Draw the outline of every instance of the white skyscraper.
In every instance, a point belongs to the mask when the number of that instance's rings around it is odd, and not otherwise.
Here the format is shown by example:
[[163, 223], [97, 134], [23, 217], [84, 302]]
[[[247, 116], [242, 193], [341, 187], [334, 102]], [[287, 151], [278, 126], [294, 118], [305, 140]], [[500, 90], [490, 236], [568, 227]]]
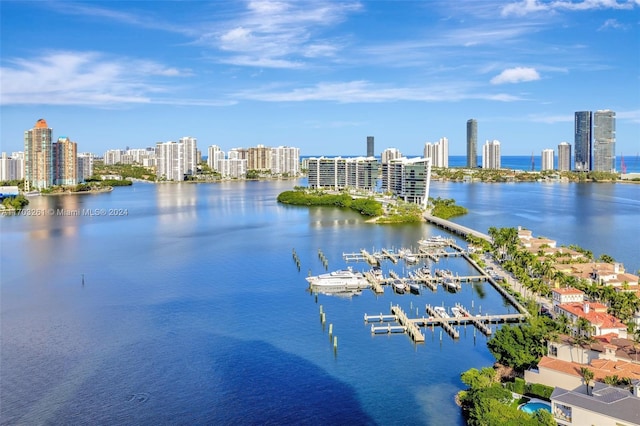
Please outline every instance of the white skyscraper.
[[208, 146], [208, 153], [207, 164], [213, 171], [220, 172], [221, 166], [219, 162], [225, 159], [225, 152], [221, 150], [220, 146], [214, 145]]
[[184, 180], [185, 174], [184, 147], [183, 143], [170, 141], [162, 143], [162, 142], [157, 143], [156, 147], [157, 167], [157, 176], [159, 180], [180, 181]]
[[184, 170], [185, 174], [190, 175], [194, 175], [197, 173], [198, 157], [197, 143], [197, 139], [192, 137], [183, 137], [178, 141], [184, 145]]
[[497, 140], [490, 141], [488, 139], [483, 146], [482, 165], [483, 169], [500, 169], [501, 165], [500, 142]]
[[85, 182], [87, 178], [91, 177], [93, 173], [93, 153], [77, 153], [77, 178], [78, 182]]
[[542, 166], [541, 170], [554, 170], [554, 153], [553, 149], [545, 149], [543, 150], [542, 151]]
[[275, 175], [281, 175], [286, 174], [292, 176], [298, 175], [300, 170], [300, 161], [299, 148], [279, 146], [271, 149], [272, 156], [271, 163], [271, 172]]
[[435, 143], [425, 143], [425, 146], [423, 156], [425, 158], [431, 158], [432, 166], [435, 167], [448, 168], [448, 139], [445, 136]]

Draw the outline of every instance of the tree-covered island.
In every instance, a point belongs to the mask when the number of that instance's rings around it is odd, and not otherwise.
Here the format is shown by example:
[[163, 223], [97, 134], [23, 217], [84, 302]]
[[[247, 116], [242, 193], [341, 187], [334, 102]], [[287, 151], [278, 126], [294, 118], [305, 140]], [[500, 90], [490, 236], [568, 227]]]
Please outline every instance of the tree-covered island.
[[[371, 218], [371, 222], [383, 224], [410, 223], [418, 223], [424, 221], [425, 211], [419, 205], [392, 198], [369, 194], [363, 195], [358, 194], [353, 195], [346, 192], [330, 191], [319, 189], [311, 189], [304, 187], [295, 187], [294, 190], [286, 191], [278, 195], [277, 199], [279, 203], [303, 206], [331, 206], [351, 209]], [[433, 216], [445, 219], [467, 213], [467, 208], [455, 205], [454, 199], [443, 199], [439, 197], [435, 199], [429, 198], [428, 208]]]

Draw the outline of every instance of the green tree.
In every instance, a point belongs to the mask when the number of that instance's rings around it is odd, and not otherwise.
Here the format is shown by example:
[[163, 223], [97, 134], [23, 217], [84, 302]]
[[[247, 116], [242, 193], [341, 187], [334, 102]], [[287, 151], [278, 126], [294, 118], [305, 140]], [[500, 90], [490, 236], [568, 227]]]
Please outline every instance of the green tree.
[[591, 380], [593, 380], [594, 376], [594, 372], [586, 367], [581, 367], [580, 370], [580, 374], [583, 379], [584, 382], [586, 387], [587, 394], [589, 394], [589, 385]]

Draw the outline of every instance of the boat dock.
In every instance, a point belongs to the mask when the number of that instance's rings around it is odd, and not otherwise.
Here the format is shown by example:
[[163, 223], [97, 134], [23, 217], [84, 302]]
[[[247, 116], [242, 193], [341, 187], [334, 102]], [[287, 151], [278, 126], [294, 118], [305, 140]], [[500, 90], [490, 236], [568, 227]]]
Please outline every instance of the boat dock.
[[397, 305], [391, 307], [391, 312], [396, 315], [398, 322], [407, 329], [406, 331], [416, 343], [425, 342], [425, 337], [421, 332], [416, 324], [408, 318], [405, 312]]
[[399, 263], [398, 262], [398, 257], [393, 253], [392, 253], [385, 249], [382, 249], [381, 252], [395, 264]]
[[463, 316], [469, 318], [475, 327], [479, 329], [483, 334], [488, 335], [492, 335], [492, 329], [475, 317], [473, 317], [461, 304], [457, 303], [455, 305]]
[[384, 293], [384, 289], [381, 284], [379, 280], [375, 278], [373, 274], [370, 272], [365, 272], [364, 275], [367, 280], [371, 285], [372, 290], [377, 294], [382, 294]]
[[[459, 339], [459, 332], [451, 326], [451, 324], [446, 320], [452, 318], [447, 318], [443, 317], [437, 312], [429, 305], [425, 306], [426, 311], [431, 317], [439, 319], [438, 323], [445, 331], [455, 339]], [[429, 325], [427, 322], [424, 322], [422, 325], [426, 326]], [[430, 325], [435, 325], [435, 320], [434, 322]], [[426, 321], [423, 317], [423, 319], [421, 320]]]

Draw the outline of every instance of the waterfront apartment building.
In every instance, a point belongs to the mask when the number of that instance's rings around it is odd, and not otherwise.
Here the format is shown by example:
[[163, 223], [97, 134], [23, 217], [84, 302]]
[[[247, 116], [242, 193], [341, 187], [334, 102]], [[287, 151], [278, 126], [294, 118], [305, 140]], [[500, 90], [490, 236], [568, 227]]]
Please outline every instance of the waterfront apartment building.
[[561, 142], [558, 146], [558, 165], [557, 169], [560, 171], [571, 171], [571, 145], [566, 142]]
[[270, 171], [272, 167], [272, 155], [271, 148], [263, 145], [258, 145], [255, 147], [250, 147], [248, 150], [248, 169], [251, 170], [266, 171]]
[[219, 172], [221, 171], [221, 166], [219, 162], [225, 159], [225, 152], [221, 150], [220, 146], [214, 145], [210, 145], [207, 152], [208, 153], [207, 162], [208, 166], [214, 171]]
[[54, 185], [75, 185], [78, 183], [77, 174], [77, 144], [73, 142], [67, 137], [59, 137], [57, 141], [53, 144], [54, 154]]
[[467, 130], [466, 134], [467, 140], [467, 168], [475, 168], [478, 166], [477, 163], [477, 120], [473, 119], [469, 119], [467, 122]]
[[497, 140], [493, 140], [491, 141], [487, 140], [483, 147], [482, 161], [482, 165], [483, 169], [501, 169], [501, 163], [500, 142]]
[[392, 194], [406, 202], [422, 204], [428, 196], [428, 174], [429, 164], [431, 160], [427, 158], [418, 158], [408, 159], [403, 157], [389, 161], [389, 189]]
[[46, 189], [53, 185], [54, 181], [54, 157], [52, 135], [52, 129], [48, 127], [47, 122], [43, 119], [39, 119], [33, 128], [24, 132], [25, 174], [25, 191], [29, 191], [35, 189]]
[[373, 157], [375, 156], [374, 145], [374, 137], [372, 136], [367, 136], [367, 157]]
[[0, 181], [20, 180], [24, 179], [24, 152], [13, 152], [9, 157], [5, 151], [0, 154]]
[[125, 154], [123, 150], [115, 149], [111, 149], [113, 150], [108, 150], [104, 153], [103, 157], [103, 161], [104, 165], [111, 165], [120, 164], [122, 160], [122, 156]]
[[616, 131], [615, 126], [615, 112], [610, 110], [599, 110], [594, 112], [593, 117], [593, 171], [615, 172], [615, 135]]
[[383, 151], [381, 155], [381, 165], [382, 187], [382, 192], [391, 192], [390, 183], [390, 173], [391, 169], [389, 165], [390, 161], [395, 159], [402, 158], [402, 154], [398, 149], [394, 148], [388, 148]]
[[169, 141], [167, 142], [158, 142], [156, 146], [157, 168], [156, 172], [158, 180], [179, 181], [184, 180], [186, 174], [185, 169], [185, 157], [184, 144], [173, 141]]
[[91, 177], [93, 174], [93, 167], [94, 155], [91, 153], [77, 153], [77, 182], [85, 182], [87, 178]]
[[308, 159], [308, 183], [310, 188], [325, 188], [342, 189], [349, 187], [367, 190], [374, 190], [378, 174], [379, 165], [376, 159], [372, 157], [345, 158], [339, 157], [328, 158], [323, 157]]
[[574, 167], [575, 171], [586, 172], [590, 171], [592, 167], [591, 145], [592, 137], [592, 115], [591, 111], [580, 111], [575, 112], [574, 133]]
[[293, 147], [280, 146], [272, 148], [271, 152], [272, 156], [271, 165], [271, 172], [275, 175], [280, 175], [297, 176], [300, 172], [300, 157], [299, 148]]
[[541, 169], [543, 171], [550, 170], [554, 170], [554, 153], [553, 149], [544, 149], [541, 156], [542, 160], [542, 164]]
[[433, 168], [434, 167], [448, 168], [449, 148], [448, 150], [448, 139], [444, 137], [435, 143], [425, 143], [423, 155], [424, 158], [430, 158]]
[[184, 168], [185, 174], [189, 176], [197, 174], [197, 167], [199, 162], [199, 158], [197, 146], [197, 139], [192, 137], [183, 137], [179, 139], [179, 143], [183, 144], [184, 150]]
[[233, 158], [226, 159], [222, 158], [224, 159], [218, 160], [218, 171], [223, 178], [240, 179], [246, 177], [247, 169], [247, 159]]

